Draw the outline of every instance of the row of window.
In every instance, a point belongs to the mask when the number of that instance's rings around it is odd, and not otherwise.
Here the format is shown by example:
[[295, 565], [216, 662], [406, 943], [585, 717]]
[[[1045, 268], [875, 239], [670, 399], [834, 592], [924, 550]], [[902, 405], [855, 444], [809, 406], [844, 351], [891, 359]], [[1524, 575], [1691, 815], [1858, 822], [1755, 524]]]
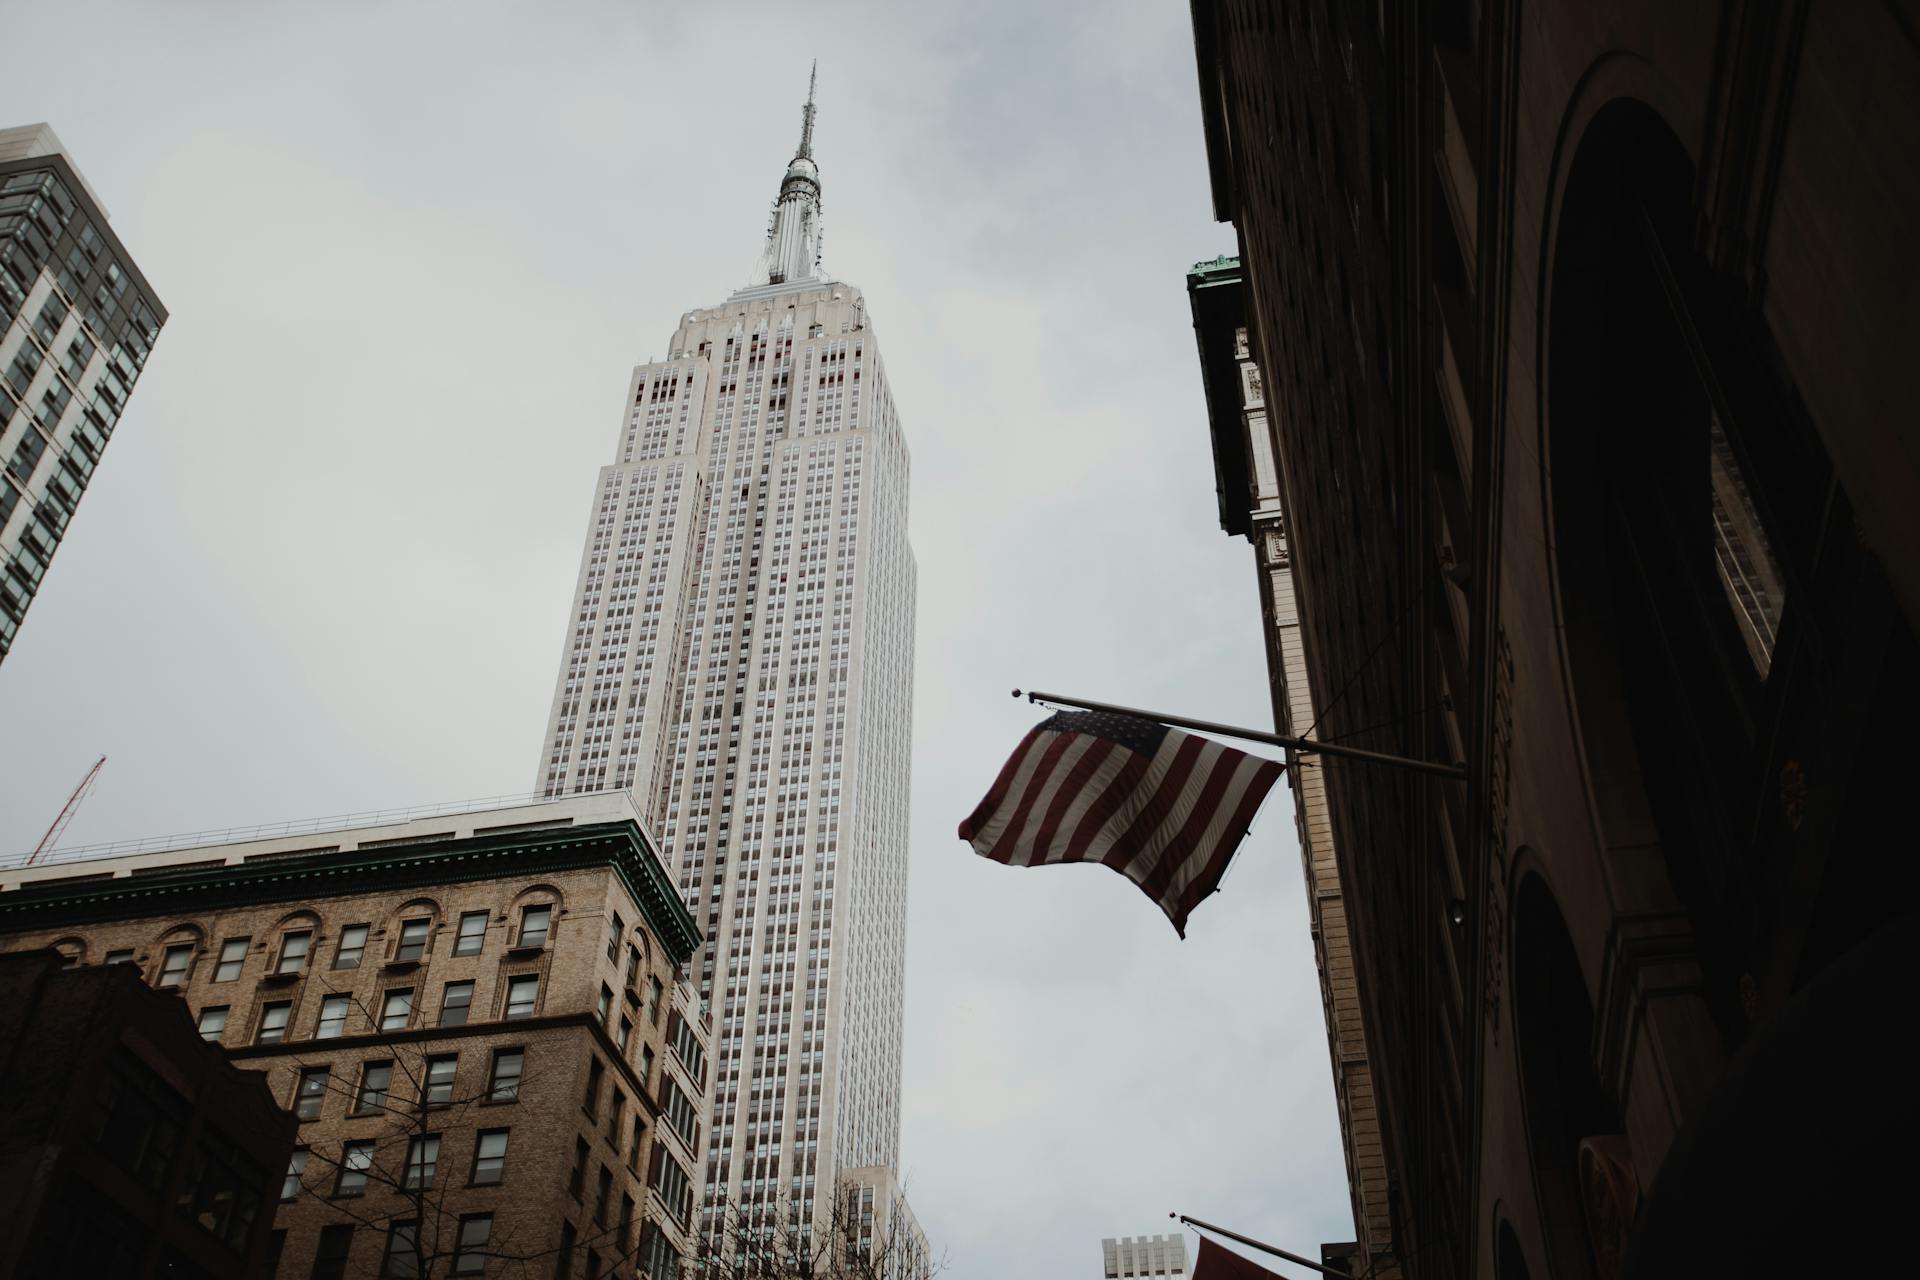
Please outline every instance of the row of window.
[[[409, 987], [383, 990], [377, 1012], [367, 1011], [374, 1028], [384, 1032], [407, 1030], [413, 1023], [416, 989]], [[538, 973], [507, 976], [501, 1018], [509, 1021], [532, 1017], [537, 1009], [541, 983]], [[261, 1003], [251, 1039], [256, 1044], [278, 1043], [287, 1040], [295, 1001], [288, 999]], [[440, 1028], [463, 1026], [469, 1022], [475, 983], [472, 979], [444, 983], [437, 1024]], [[347, 1023], [355, 1002], [349, 994], [323, 995], [312, 1039], [319, 1040], [339, 1038], [347, 1034]], [[198, 1028], [204, 1040], [220, 1042], [227, 1029], [231, 1005], [204, 1006], [198, 1014]]]
[[[282, 1202], [296, 1199], [302, 1190], [332, 1198], [353, 1198], [367, 1195], [370, 1187], [384, 1186], [406, 1192], [431, 1189], [437, 1185], [443, 1134], [421, 1134], [409, 1138], [404, 1164], [396, 1171], [381, 1170], [377, 1164], [377, 1142], [370, 1140], [344, 1142], [337, 1160], [321, 1156], [321, 1167], [331, 1166], [330, 1186], [324, 1191], [309, 1186], [306, 1179], [315, 1154], [312, 1148], [298, 1147], [292, 1154], [281, 1191]], [[503, 1183], [511, 1130], [503, 1128], [477, 1132], [467, 1180], [469, 1188]]]
[[[271, 970], [273, 975], [298, 975], [308, 968], [314, 936], [312, 929], [291, 929], [281, 935]], [[182, 942], [165, 946], [154, 985], [169, 988], [184, 985], [190, 978], [196, 945]], [[553, 907], [549, 903], [523, 907], [514, 948], [544, 948], [550, 936]], [[402, 920], [392, 963], [420, 961], [426, 957], [432, 920], [422, 917]], [[363, 962], [371, 926], [364, 923], [342, 927], [331, 967], [334, 971], [358, 969]], [[460, 915], [452, 955], [475, 956], [483, 951], [490, 913], [482, 909]], [[220, 983], [240, 979], [252, 940], [248, 935], [222, 940], [211, 982]], [[108, 951], [104, 963], [132, 963], [134, 955], [132, 948]], [[77, 963], [77, 955], [69, 954], [68, 964]]]

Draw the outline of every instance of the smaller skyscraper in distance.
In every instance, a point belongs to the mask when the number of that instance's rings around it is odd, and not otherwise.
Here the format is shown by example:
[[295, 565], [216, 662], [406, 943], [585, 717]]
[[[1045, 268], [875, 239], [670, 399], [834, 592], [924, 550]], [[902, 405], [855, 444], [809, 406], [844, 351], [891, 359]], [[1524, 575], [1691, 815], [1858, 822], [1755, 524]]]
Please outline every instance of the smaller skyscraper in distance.
[[105, 211], [47, 124], [0, 129], [0, 661], [5, 658], [166, 318], [166, 310], [109, 226]]
[[1184, 1235], [1176, 1233], [1162, 1236], [1107, 1238], [1102, 1241], [1105, 1280], [1181, 1280], [1187, 1274], [1187, 1257]]

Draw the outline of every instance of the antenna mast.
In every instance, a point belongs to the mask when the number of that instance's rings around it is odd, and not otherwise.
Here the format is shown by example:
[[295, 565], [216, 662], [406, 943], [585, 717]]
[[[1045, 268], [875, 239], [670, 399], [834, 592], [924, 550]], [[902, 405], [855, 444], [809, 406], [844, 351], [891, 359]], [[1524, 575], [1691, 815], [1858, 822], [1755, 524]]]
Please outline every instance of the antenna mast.
[[82, 802], [93, 790], [107, 757], [103, 754], [94, 763], [71, 794], [55, 820], [27, 860], [25, 865], [30, 866], [37, 862], [43, 854], [53, 849]]

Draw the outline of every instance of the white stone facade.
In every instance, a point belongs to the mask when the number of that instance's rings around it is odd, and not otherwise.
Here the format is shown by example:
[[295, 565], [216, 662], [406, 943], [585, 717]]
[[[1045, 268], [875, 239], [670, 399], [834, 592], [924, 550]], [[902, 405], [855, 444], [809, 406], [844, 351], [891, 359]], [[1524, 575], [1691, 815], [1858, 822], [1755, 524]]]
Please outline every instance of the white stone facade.
[[[906, 537], [910, 458], [860, 291], [809, 272], [801, 279], [757, 285], [683, 317], [664, 360], [633, 371], [610, 464], [601, 470], [536, 787], [548, 795], [631, 788], [647, 810], [690, 910], [707, 938], [690, 975], [715, 1018], [702, 1188], [706, 1213], [736, 1209], [819, 1225], [829, 1213], [837, 1169], [897, 1165], [916, 566]], [[778, 248], [781, 218], [818, 215], [816, 206], [790, 208], [791, 173], [769, 242]]]

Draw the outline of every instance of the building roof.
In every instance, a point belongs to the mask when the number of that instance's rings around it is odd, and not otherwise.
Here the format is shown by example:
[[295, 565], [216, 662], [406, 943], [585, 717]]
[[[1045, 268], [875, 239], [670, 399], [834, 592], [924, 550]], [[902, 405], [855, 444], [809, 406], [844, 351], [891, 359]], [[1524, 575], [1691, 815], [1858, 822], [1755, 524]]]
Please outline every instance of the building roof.
[[653, 840], [629, 792], [605, 792], [373, 822], [294, 823], [198, 843], [192, 838], [71, 849], [51, 865], [0, 869], [0, 932], [71, 921], [81, 922], [152, 914], [161, 900], [227, 905], [351, 894], [376, 886], [408, 886], [519, 875], [530, 869], [608, 864], [622, 878], [676, 964], [685, 960], [702, 941], [698, 928], [670, 882]]

